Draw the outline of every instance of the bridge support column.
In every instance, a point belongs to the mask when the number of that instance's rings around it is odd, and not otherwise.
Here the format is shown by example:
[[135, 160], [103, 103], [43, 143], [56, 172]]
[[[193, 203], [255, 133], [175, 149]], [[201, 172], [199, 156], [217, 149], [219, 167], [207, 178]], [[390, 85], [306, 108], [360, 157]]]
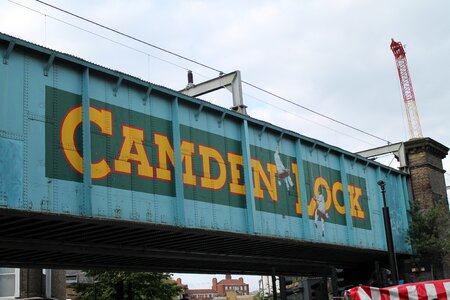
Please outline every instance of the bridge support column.
[[[66, 274], [65, 270], [60, 270], [52, 269], [51, 272], [51, 297], [58, 299], [66, 299]], [[49, 297], [49, 295], [46, 296]]]
[[[442, 160], [448, 155], [449, 148], [430, 138], [422, 138], [418, 139], [412, 139], [404, 143], [408, 170], [411, 176], [410, 178], [413, 200], [420, 205], [420, 208], [424, 210], [441, 205], [443, 209], [448, 210], [449, 205], [447, 196], [445, 180], [444, 176], [445, 172], [443, 168]], [[444, 278], [450, 278], [450, 256], [446, 257], [443, 268], [444, 272]], [[442, 228], [442, 230], [448, 230], [448, 228]]]
[[448, 206], [448, 201], [446, 191], [446, 187], [444, 175], [445, 171], [443, 168], [442, 160], [448, 155], [449, 148], [437, 142], [430, 138], [423, 138], [419, 139], [413, 139], [404, 143], [407, 160], [407, 167], [411, 176], [411, 184], [414, 201], [419, 202], [422, 208], [427, 208], [442, 204]]
[[64, 270], [52, 270], [48, 269], [44, 274], [42, 269], [36, 268], [20, 268], [20, 277], [19, 281], [20, 289], [20, 298], [45, 297], [49, 298], [51, 297], [59, 299], [66, 299], [66, 279]]
[[23, 298], [40, 297], [44, 297], [45, 291], [45, 282], [43, 274], [41, 269], [32, 269], [29, 268], [25, 269], [20, 269], [20, 297]]

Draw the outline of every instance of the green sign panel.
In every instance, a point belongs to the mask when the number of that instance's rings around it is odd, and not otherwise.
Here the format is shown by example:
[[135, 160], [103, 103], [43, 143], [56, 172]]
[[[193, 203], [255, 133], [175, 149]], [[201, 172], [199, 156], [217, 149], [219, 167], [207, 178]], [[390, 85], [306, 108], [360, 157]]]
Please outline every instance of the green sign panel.
[[[101, 186], [167, 196], [175, 196], [173, 133], [170, 121], [106, 103], [100, 100], [91, 99], [90, 115], [91, 125], [91, 171], [93, 184]], [[347, 187], [343, 188], [340, 171], [306, 161], [299, 167], [296, 158], [279, 153], [278, 146], [274, 145], [273, 149], [251, 146], [251, 172], [253, 176], [253, 189], [256, 210], [293, 217], [302, 217], [305, 213], [319, 225], [322, 220], [332, 223], [346, 225], [344, 198], [344, 190], [348, 190], [348, 198], [350, 202], [353, 226], [367, 229], [371, 228], [370, 218], [365, 179], [347, 174]], [[180, 125], [184, 197], [188, 199], [241, 208], [246, 208], [246, 193], [241, 142], [197, 128]], [[82, 119], [81, 96], [76, 94], [46, 86], [46, 177], [79, 182], [83, 181]], [[302, 208], [300, 192], [304, 187], [309, 204], [307, 208]], [[300, 182], [300, 171], [305, 173], [305, 187]]]

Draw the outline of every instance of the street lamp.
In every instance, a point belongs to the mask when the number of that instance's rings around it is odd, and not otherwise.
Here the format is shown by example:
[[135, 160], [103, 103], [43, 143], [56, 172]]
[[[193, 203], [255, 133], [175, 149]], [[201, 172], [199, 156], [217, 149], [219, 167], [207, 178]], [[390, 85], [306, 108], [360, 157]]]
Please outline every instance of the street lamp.
[[391, 271], [392, 280], [394, 285], [398, 285], [398, 272], [396, 260], [392, 235], [392, 231], [390, 219], [389, 210], [386, 203], [385, 188], [385, 182], [382, 180], [380, 180], [376, 183], [380, 186], [383, 199], [383, 214], [385, 231], [388, 251], [389, 259], [389, 263]]

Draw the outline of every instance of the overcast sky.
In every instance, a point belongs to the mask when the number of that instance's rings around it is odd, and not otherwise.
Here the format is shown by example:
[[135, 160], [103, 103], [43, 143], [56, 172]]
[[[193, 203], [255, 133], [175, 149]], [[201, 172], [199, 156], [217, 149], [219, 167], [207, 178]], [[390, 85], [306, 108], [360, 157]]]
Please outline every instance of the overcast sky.
[[[408, 139], [407, 121], [393, 54], [389, 47], [391, 38], [401, 41], [406, 47], [409, 68], [424, 136], [430, 137], [450, 147], [449, 113], [450, 108], [450, 0], [420, 1], [309, 0], [277, 1], [250, 0], [148, 1], [45, 0], [51, 4], [145, 41], [225, 72], [240, 70], [244, 80], [292, 101], [391, 142], [400, 142]], [[218, 76], [217, 72], [201, 67], [95, 26], [31, 0], [0, 0], [0, 31], [63, 52], [75, 55], [92, 62], [177, 90], [186, 87], [186, 70], [193, 70], [196, 83]], [[243, 84], [244, 98], [250, 115], [353, 152], [384, 145], [385, 141], [351, 130]], [[202, 97], [208, 101], [227, 107], [232, 105], [231, 96], [226, 90]], [[191, 287], [210, 287], [210, 277], [200, 280], [208, 286], [186, 282]], [[450, 171], [450, 158], [444, 160], [444, 168]], [[450, 176], [447, 172], [445, 176], [449, 186]], [[252, 289], [257, 289], [257, 283], [252, 283]]]

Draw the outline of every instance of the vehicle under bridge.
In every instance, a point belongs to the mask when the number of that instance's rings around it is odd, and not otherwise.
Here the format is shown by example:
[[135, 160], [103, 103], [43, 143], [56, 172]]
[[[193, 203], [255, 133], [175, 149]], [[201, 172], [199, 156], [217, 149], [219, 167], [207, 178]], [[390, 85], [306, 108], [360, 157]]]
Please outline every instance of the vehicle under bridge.
[[248, 116], [83, 60], [0, 33], [0, 51], [3, 57], [0, 74], [0, 266], [56, 268], [101, 268], [133, 270], [208, 273], [270, 274], [300, 275], [321, 274], [332, 265], [354, 270], [388, 258], [382, 211], [383, 201], [377, 181], [386, 182], [387, 202], [391, 210], [393, 238], [397, 255], [411, 256], [411, 247], [407, 243], [409, 197], [406, 174], [344, 150]]

